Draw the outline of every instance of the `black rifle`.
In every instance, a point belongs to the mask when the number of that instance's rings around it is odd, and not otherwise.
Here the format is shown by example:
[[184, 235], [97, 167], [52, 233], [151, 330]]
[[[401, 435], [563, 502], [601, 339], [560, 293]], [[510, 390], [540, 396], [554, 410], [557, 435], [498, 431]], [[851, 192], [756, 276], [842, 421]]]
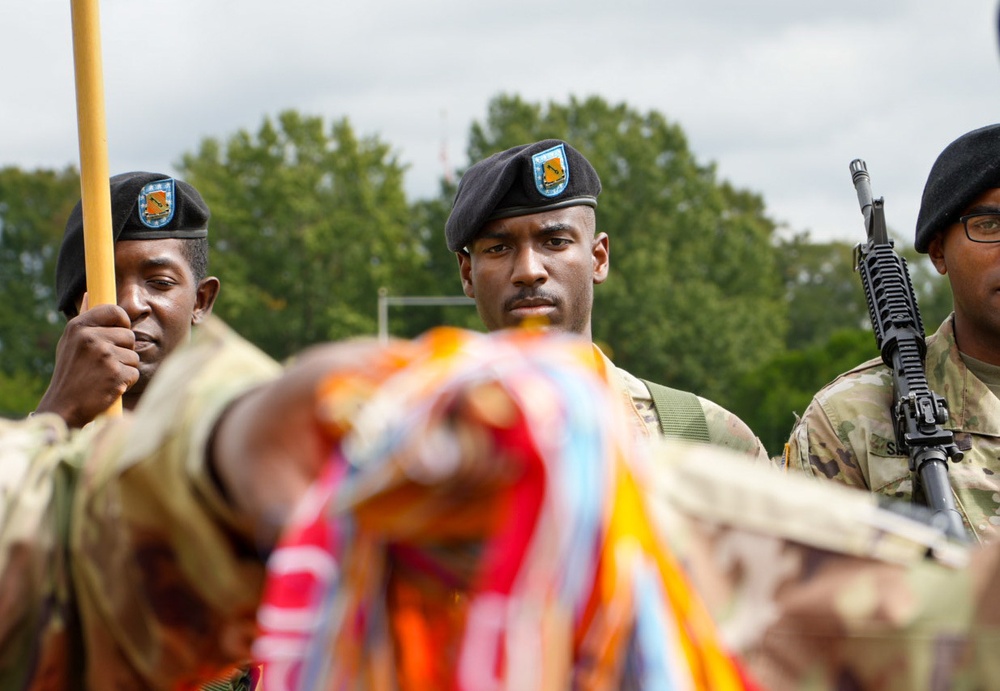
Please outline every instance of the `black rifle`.
[[864, 219], [868, 241], [855, 247], [855, 267], [860, 274], [878, 347], [883, 361], [892, 370], [894, 428], [897, 444], [909, 457], [909, 469], [915, 474], [914, 499], [922, 489], [927, 506], [932, 510], [932, 523], [956, 539], [967, 540], [961, 515], [956, 508], [948, 477], [948, 460], [960, 461], [963, 455], [955, 443], [952, 432], [941, 427], [949, 418], [944, 398], [929, 390], [925, 372], [924, 359], [926, 348], [923, 327], [906, 262], [895, 252], [887, 234], [882, 198], [873, 200], [868, 172], [864, 161], [856, 159], [849, 165]]

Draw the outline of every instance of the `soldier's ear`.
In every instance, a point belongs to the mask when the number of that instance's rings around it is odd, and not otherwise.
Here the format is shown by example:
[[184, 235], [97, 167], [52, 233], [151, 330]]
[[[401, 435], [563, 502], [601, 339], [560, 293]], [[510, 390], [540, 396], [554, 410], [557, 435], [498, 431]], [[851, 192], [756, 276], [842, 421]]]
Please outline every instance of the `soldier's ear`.
[[471, 258], [467, 250], [460, 250], [455, 252], [463, 288], [465, 295], [470, 298], [475, 298], [475, 293], [471, 278]]
[[608, 235], [602, 232], [595, 237], [592, 247], [592, 253], [594, 264], [593, 280], [594, 284], [601, 284], [607, 279], [610, 265], [610, 249], [609, 245], [610, 241]]
[[208, 276], [200, 281], [196, 290], [196, 301], [192, 315], [192, 324], [199, 324], [205, 320], [211, 312], [219, 292], [220, 288], [220, 283], [219, 279], [213, 276]]
[[928, 247], [928, 255], [933, 265], [940, 275], [947, 275], [947, 265], [945, 257], [944, 244], [944, 233], [937, 233], [930, 241]]

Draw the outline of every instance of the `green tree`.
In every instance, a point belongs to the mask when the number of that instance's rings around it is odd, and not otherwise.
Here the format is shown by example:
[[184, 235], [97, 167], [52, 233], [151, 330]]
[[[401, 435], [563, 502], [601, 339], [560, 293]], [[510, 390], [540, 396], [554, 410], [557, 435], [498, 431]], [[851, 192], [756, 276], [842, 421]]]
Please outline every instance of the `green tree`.
[[224, 144], [212, 138], [204, 140], [196, 154], [184, 156], [181, 166], [185, 178], [201, 191], [212, 210], [210, 237], [213, 249], [212, 270], [220, 276], [223, 285], [216, 311], [241, 333], [275, 357], [283, 358], [314, 342], [376, 332], [378, 290], [384, 287], [393, 294], [406, 294], [423, 257], [419, 241], [410, 233], [408, 211], [402, 183], [405, 169], [388, 145], [373, 137], [359, 139], [345, 118], [327, 128], [322, 119], [287, 110], [274, 119], [266, 118], [256, 134], [241, 130]]
[[897, 242], [896, 245], [898, 252], [900, 247], [905, 247], [900, 252], [906, 261], [917, 300], [925, 332], [929, 334], [934, 333], [943, 321], [953, 310], [953, 298], [950, 283], [947, 276], [939, 275], [927, 255], [919, 254], [910, 246]]
[[563, 138], [584, 154], [596, 168], [604, 185], [597, 212], [599, 230], [607, 231], [611, 240], [611, 276], [596, 292], [593, 328], [595, 339], [607, 347], [616, 363], [641, 376], [694, 391], [727, 405], [729, 383], [758, 362], [781, 351], [786, 327], [786, 309], [772, 239], [774, 224], [766, 215], [762, 198], [718, 179], [713, 165], [697, 162], [680, 127], [656, 112], [641, 113], [623, 104], [612, 105], [597, 97], [545, 105], [526, 103], [516, 96], [500, 95], [490, 102], [486, 121], [472, 125], [468, 153], [471, 161], [515, 145], [549, 137]]
[[779, 353], [733, 381], [732, 408], [754, 430], [772, 457], [781, 454], [797, 416], [802, 413], [816, 392], [840, 374], [878, 355], [873, 334], [863, 329], [846, 329], [833, 332], [826, 341], [803, 348]]
[[[442, 180], [440, 193], [436, 198], [415, 201], [410, 208], [410, 222], [411, 232], [418, 240], [423, 248], [421, 266], [411, 285], [412, 295], [456, 297], [463, 296], [455, 255], [447, 249], [444, 240], [444, 227], [449, 214], [456, 187], [454, 183]], [[439, 306], [398, 307], [390, 311], [391, 334], [395, 336], [414, 337], [435, 326], [443, 324], [475, 330], [484, 330], [474, 306], [456, 305]]]
[[80, 197], [79, 174], [73, 169], [23, 171], [15, 167], [0, 168], [0, 283], [4, 300], [0, 304], [0, 415], [21, 416], [31, 411], [44, 391], [51, 374], [56, 344], [62, 332], [65, 320], [56, 310], [54, 292], [55, 261], [66, 221], [73, 206]]
[[[808, 234], [798, 234], [790, 240], [778, 242], [777, 248], [789, 312], [789, 328], [785, 344], [788, 349], [793, 350], [824, 344], [834, 332], [846, 329], [871, 329], [871, 321], [860, 275], [854, 268], [856, 243], [837, 241], [821, 243], [811, 242]], [[893, 240], [896, 252], [906, 261], [926, 332], [932, 333], [953, 308], [949, 281], [937, 273], [927, 256], [918, 253], [898, 237]]]
[[808, 234], [799, 234], [788, 240], [779, 242], [777, 248], [781, 273], [785, 284], [785, 294], [789, 312], [789, 327], [785, 345], [790, 351], [825, 344], [832, 333], [840, 330], [871, 328], [868, 308], [859, 275], [853, 269], [854, 244], [845, 242], [812, 243]]

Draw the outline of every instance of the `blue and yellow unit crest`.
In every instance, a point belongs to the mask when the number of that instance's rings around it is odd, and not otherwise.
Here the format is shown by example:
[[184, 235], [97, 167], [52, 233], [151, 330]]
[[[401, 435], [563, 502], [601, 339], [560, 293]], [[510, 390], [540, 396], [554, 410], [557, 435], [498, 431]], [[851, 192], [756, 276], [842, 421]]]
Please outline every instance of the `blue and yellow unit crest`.
[[160, 228], [168, 224], [174, 216], [174, 206], [175, 195], [174, 182], [173, 178], [147, 183], [139, 192], [138, 201], [139, 218], [143, 225], [153, 229]]
[[569, 181], [569, 168], [564, 146], [560, 144], [551, 148], [533, 155], [532, 159], [535, 183], [538, 192], [547, 197], [553, 197], [558, 195], [566, 189]]

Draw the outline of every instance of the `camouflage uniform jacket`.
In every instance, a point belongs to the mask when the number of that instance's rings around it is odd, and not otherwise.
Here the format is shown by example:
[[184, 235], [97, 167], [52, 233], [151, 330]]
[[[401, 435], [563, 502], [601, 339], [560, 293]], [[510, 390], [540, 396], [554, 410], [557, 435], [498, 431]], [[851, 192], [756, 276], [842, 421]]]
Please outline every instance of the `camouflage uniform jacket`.
[[101, 420], [76, 433], [69, 432], [59, 417], [45, 413], [22, 421], [0, 421], [0, 689], [178, 689], [212, 677], [248, 659], [255, 612], [263, 580], [263, 561], [245, 524], [230, 510], [206, 467], [205, 452], [213, 425], [226, 405], [249, 388], [276, 375], [280, 369], [272, 360], [234, 336], [217, 320], [200, 327], [191, 344], [171, 354], [149, 386], [134, 414]]
[[[632, 374], [614, 364], [595, 345], [594, 349], [602, 362], [612, 386], [625, 405], [632, 425], [638, 435], [645, 438], [657, 437], [661, 433], [659, 419], [650, 392], [644, 383]], [[771, 464], [764, 446], [753, 432], [739, 417], [710, 400], [697, 396], [705, 416], [710, 438], [719, 441], [719, 445], [747, 455], [760, 463]]]
[[1000, 589], [1000, 543], [976, 548], [954, 545], [925, 525], [878, 507], [875, 496], [831, 483], [819, 483], [797, 475], [784, 475], [703, 446], [680, 450], [678, 442], [668, 441], [641, 480], [662, 541], [673, 549], [718, 626], [724, 642], [741, 657], [761, 689], [808, 691], [855, 689], [870, 691], [971, 690], [1000, 688]]
[[[873, 359], [840, 376], [817, 393], [792, 432], [786, 455], [789, 470], [864, 488], [891, 497], [909, 499], [913, 490], [907, 457], [897, 450], [891, 414], [892, 383], [891, 372], [879, 359]], [[949, 463], [948, 472], [958, 508], [966, 524], [980, 541], [996, 541], [1000, 526], [1000, 401], [963, 363], [956, 344], [952, 320], [951, 315], [927, 341], [926, 376], [931, 390], [945, 398], [950, 418], [944, 427], [954, 432], [956, 443], [965, 455], [960, 463]]]

